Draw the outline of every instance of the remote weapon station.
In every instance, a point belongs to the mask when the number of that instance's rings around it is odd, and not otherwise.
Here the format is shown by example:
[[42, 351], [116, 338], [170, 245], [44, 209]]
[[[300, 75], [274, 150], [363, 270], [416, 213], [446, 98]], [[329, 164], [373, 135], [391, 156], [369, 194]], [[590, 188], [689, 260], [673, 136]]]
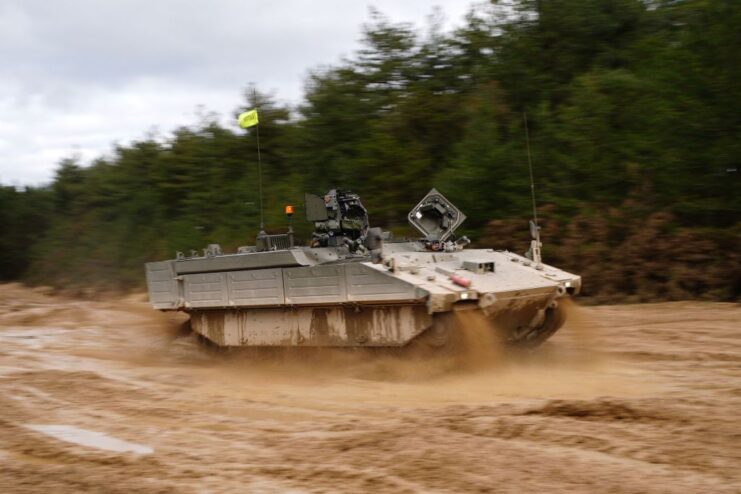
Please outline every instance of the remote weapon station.
[[418, 240], [391, 241], [388, 234], [370, 226], [368, 215], [357, 194], [336, 188], [323, 196], [305, 194], [306, 219], [315, 225], [310, 246], [295, 246], [292, 229], [282, 235], [268, 235], [261, 231], [254, 246], [240, 247], [236, 253], [224, 254], [216, 243], [189, 257], [178, 252], [176, 259], [145, 264], [149, 297], [154, 309], [188, 312], [192, 329], [218, 346], [236, 346], [402, 346], [416, 339], [443, 346], [457, 333], [455, 310], [477, 311], [506, 342], [535, 347], [553, 335], [565, 321], [560, 301], [580, 291], [581, 278], [541, 262], [539, 231], [535, 223], [531, 222], [532, 243], [526, 256], [490, 249], [467, 249], [467, 237], [453, 237], [466, 216], [434, 188], [408, 214], [408, 222], [422, 234]]

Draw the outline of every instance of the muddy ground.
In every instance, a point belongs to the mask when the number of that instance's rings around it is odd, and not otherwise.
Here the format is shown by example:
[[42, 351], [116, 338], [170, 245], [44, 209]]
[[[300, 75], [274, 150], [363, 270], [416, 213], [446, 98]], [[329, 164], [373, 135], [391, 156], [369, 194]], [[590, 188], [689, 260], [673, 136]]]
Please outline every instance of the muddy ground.
[[572, 308], [568, 325], [536, 352], [487, 351], [475, 344], [471, 355], [429, 355], [380, 352], [238, 352], [214, 355], [177, 329], [177, 323], [135, 299], [97, 303], [53, 297], [16, 285], [0, 285], [0, 492], [544, 492], [741, 492], [741, 307], [732, 304], [680, 303]]

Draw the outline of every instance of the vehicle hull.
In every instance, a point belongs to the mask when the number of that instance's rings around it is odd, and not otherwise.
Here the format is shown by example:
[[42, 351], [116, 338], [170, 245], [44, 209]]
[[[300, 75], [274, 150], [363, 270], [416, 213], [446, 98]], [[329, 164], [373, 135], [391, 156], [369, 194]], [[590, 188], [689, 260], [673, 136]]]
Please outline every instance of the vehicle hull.
[[[450, 253], [413, 250], [413, 244], [388, 244], [382, 255], [383, 262], [372, 262], [365, 258], [336, 262], [326, 261], [331, 252], [298, 247], [277, 257], [274, 253], [248, 253], [210, 262], [206, 257], [187, 262], [169, 261], [147, 264], [147, 276], [151, 303], [158, 309], [184, 311], [190, 315], [192, 329], [219, 347], [252, 346], [400, 347], [418, 338], [441, 321], [444, 315], [463, 310], [474, 310], [506, 341], [540, 343], [554, 332], [553, 313], [561, 299], [578, 292], [581, 282], [579, 277], [547, 265], [536, 266], [528, 259], [510, 252], [476, 249]], [[261, 255], [267, 257], [271, 267], [259, 269]]]

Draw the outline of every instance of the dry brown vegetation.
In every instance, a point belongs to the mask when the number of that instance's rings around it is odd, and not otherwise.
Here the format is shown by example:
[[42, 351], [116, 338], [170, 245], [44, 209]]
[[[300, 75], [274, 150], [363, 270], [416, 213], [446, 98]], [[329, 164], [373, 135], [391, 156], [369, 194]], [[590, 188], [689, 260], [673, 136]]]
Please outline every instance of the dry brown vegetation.
[[[678, 227], [672, 214], [664, 212], [648, 213], [644, 217], [618, 208], [587, 214], [583, 213], [568, 219], [552, 214], [555, 208], [545, 208], [542, 224], [543, 253], [546, 262], [581, 275], [583, 279], [583, 300], [593, 303], [638, 302], [697, 299], [714, 300], [738, 300], [741, 295], [741, 224], [726, 230]], [[498, 220], [489, 222], [479, 246], [497, 246], [520, 252], [528, 240], [528, 232], [521, 221]]]

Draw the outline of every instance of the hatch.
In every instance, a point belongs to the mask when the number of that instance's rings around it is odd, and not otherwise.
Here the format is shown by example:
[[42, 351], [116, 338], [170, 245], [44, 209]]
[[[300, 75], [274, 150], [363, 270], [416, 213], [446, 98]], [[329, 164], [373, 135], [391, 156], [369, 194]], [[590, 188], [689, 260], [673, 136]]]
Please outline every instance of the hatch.
[[429, 241], [446, 241], [462, 223], [467, 217], [461, 212], [448, 200], [439, 192], [433, 188], [427, 194], [408, 214], [408, 221], [413, 226]]

